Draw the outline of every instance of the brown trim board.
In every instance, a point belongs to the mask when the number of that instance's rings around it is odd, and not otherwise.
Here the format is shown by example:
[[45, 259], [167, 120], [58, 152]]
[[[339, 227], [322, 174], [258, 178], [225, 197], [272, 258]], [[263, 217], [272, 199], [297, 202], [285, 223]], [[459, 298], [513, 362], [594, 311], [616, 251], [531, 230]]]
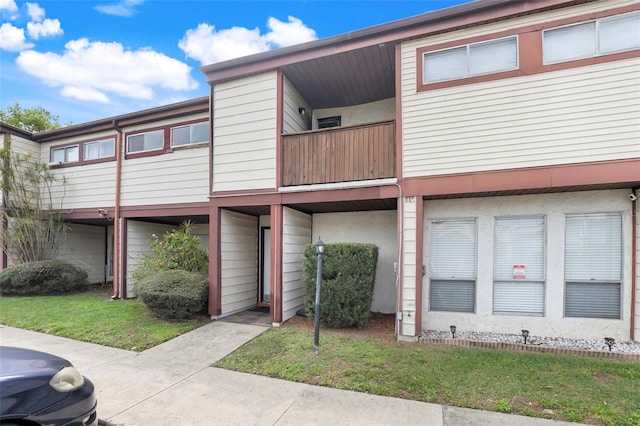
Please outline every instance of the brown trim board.
[[283, 253], [282, 249], [283, 235], [283, 205], [271, 205], [270, 226], [272, 230], [271, 237], [271, 251], [272, 255], [271, 260], [271, 296], [272, 300], [270, 313], [272, 323], [280, 323], [283, 319], [283, 302], [282, 269]]
[[220, 252], [221, 254], [220, 240], [221, 220], [220, 209], [216, 207], [211, 207], [209, 211], [209, 290], [208, 313], [212, 316], [217, 316], [221, 315], [221, 263]]
[[539, 167], [443, 175], [411, 178], [407, 178], [401, 182], [404, 196], [423, 196], [468, 194], [498, 191], [507, 191], [558, 188], [593, 185], [622, 184], [629, 183], [630, 187], [640, 182], [640, 158], [633, 159]]

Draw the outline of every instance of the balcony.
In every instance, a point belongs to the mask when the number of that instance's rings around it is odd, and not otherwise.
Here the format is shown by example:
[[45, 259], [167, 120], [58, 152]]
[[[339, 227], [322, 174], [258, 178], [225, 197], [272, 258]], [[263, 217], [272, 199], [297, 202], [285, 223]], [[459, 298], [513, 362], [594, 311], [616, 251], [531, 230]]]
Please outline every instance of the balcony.
[[286, 134], [282, 134], [282, 154], [281, 169], [283, 186], [288, 186], [356, 181], [396, 177], [395, 121], [379, 122]]

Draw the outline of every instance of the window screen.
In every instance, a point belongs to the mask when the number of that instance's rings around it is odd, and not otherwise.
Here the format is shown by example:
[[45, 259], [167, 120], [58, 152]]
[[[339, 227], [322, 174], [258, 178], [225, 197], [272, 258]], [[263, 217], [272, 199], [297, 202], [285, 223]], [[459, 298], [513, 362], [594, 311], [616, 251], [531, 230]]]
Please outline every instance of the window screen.
[[455, 220], [451, 221], [431, 221], [430, 256], [430, 311], [475, 312], [476, 266], [476, 244], [477, 236], [475, 220]]
[[567, 215], [566, 219], [565, 232], [565, 317], [621, 318], [621, 311], [620, 305], [622, 272], [622, 218], [620, 213], [604, 213], [600, 214]]

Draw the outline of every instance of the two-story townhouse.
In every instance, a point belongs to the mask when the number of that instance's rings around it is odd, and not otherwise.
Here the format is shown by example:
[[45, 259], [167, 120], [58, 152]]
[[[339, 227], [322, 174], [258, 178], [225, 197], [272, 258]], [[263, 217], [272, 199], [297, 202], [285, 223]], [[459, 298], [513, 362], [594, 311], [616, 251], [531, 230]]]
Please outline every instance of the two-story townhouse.
[[[20, 153], [30, 152], [40, 163], [46, 164], [59, 180], [52, 186], [52, 207], [61, 207], [65, 222], [70, 226], [60, 244], [58, 257], [74, 264], [88, 272], [90, 282], [114, 281], [113, 297], [131, 297], [135, 295], [131, 273], [135, 268], [141, 252], [148, 251], [153, 234], [160, 236], [188, 219], [193, 225], [193, 232], [201, 238], [203, 246], [208, 245], [208, 196], [210, 184], [209, 115], [209, 103], [208, 96], [187, 101], [40, 133], [33, 134], [2, 124], [5, 145]], [[4, 266], [12, 262], [5, 255]]]
[[415, 339], [425, 329], [485, 331], [516, 333], [525, 328], [538, 335], [602, 338], [635, 339], [640, 331], [640, 302], [638, 298], [638, 189], [640, 185], [640, 4], [625, 0], [512, 2], [503, 0], [487, 0], [474, 2], [330, 38], [202, 67], [211, 89], [213, 155], [210, 230], [210, 313], [223, 315], [255, 305], [256, 300], [269, 304], [274, 324], [290, 318], [302, 304], [301, 255], [304, 246], [321, 238], [326, 242], [374, 242], [381, 248], [372, 310], [396, 313], [399, 339]]
[[[201, 67], [211, 88], [210, 97], [23, 138], [37, 142], [43, 160], [75, 182], [68, 190], [68, 221], [102, 236], [102, 265], [108, 265], [110, 243], [114, 248], [114, 294], [132, 295], [130, 272], [135, 265], [135, 254], [147, 248], [151, 233], [159, 234], [188, 217], [198, 224], [210, 250], [210, 314], [215, 318], [260, 305], [269, 306], [274, 325], [289, 319], [303, 306], [302, 250], [314, 241], [375, 243], [380, 249], [372, 310], [397, 315], [397, 338], [411, 340], [427, 329], [514, 332], [525, 328], [537, 335], [598, 338], [637, 339], [640, 332], [640, 223], [637, 198], [640, 194], [640, 3], [628, 0], [542, 0], [534, 2], [482, 0], [334, 37]], [[196, 125], [209, 120], [209, 143], [189, 139], [189, 148], [172, 146], [172, 130], [190, 126], [189, 135], [201, 134]], [[116, 148], [107, 161], [85, 160], [65, 165], [66, 156], [81, 159], [86, 151], [100, 151], [111, 137]], [[100, 147], [83, 147], [95, 141]]]

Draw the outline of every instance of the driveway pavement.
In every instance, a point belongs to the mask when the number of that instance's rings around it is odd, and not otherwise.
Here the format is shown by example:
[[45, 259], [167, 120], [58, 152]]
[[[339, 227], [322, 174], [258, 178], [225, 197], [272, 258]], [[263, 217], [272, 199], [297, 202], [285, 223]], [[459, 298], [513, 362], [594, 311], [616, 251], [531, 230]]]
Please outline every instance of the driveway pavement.
[[128, 426], [199, 425], [430, 425], [437, 426], [482, 425], [555, 426], [576, 424], [451, 407], [290, 382], [249, 374], [233, 372], [211, 367], [213, 363], [266, 330], [264, 326], [215, 321], [202, 327], [149, 350], [139, 353], [107, 347], [0, 325], [0, 345], [17, 346], [53, 353], [68, 359], [84, 374], [94, 382], [98, 393], [98, 414], [103, 423]]

